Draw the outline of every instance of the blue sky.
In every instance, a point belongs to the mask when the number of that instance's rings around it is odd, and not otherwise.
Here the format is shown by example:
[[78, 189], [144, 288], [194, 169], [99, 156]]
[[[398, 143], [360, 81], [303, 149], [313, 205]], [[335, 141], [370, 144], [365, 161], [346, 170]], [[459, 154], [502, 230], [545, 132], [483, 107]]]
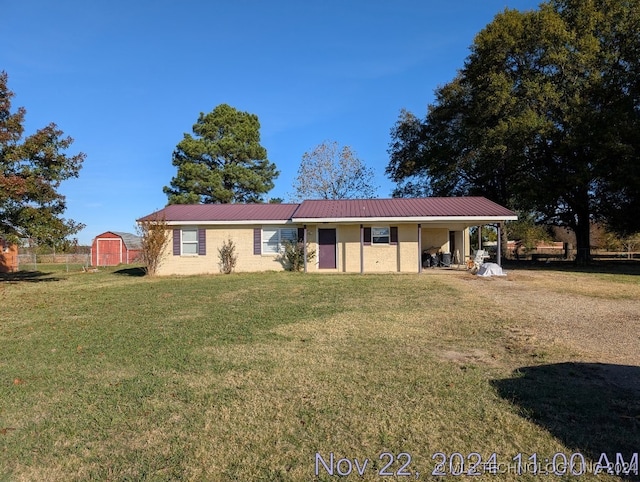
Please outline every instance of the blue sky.
[[426, 0], [221, 1], [205, 0], [74, 0], [1, 0], [3, 40], [0, 50], [0, 69], [8, 73], [14, 108], [26, 107], [26, 135], [52, 122], [76, 140], [68, 153], [84, 152], [87, 156], [78, 179], [68, 180], [60, 187], [68, 202], [66, 216], [87, 225], [77, 236], [82, 245], [106, 230], [135, 232], [135, 219], [165, 206], [167, 199], [162, 191], [177, 171], [171, 163], [172, 151], [201, 114], [223, 103], [257, 115], [261, 124], [261, 142], [281, 173], [269, 195], [287, 200], [303, 153], [326, 140], [350, 146], [366, 164], [374, 169], [380, 197], [388, 197], [394, 185], [385, 177], [391, 129], [403, 107], [422, 117], [436, 87], [450, 81], [463, 64], [475, 35], [503, 8], [535, 9], [539, 0], [460, 0], [447, 2]]

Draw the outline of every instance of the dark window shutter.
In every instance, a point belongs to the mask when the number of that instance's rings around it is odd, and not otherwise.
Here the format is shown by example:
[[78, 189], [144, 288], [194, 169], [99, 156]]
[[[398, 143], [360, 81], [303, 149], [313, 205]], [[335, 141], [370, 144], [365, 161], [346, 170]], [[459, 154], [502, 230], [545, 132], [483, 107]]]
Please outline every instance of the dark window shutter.
[[254, 228], [253, 234], [254, 246], [254, 255], [260, 255], [261, 253], [261, 228]]
[[180, 229], [174, 229], [173, 232], [173, 255], [178, 257], [181, 253], [181, 245], [180, 247], [181, 239], [181, 234]]
[[302, 242], [304, 242], [304, 228], [298, 228], [297, 233], [297, 238], [299, 243]]
[[398, 243], [398, 227], [390, 227], [390, 244], [393, 245], [397, 245]]
[[364, 245], [371, 245], [371, 238], [372, 240], [371, 231], [371, 227], [365, 227], [364, 230]]
[[202, 256], [206, 255], [206, 229], [198, 229], [198, 255]]

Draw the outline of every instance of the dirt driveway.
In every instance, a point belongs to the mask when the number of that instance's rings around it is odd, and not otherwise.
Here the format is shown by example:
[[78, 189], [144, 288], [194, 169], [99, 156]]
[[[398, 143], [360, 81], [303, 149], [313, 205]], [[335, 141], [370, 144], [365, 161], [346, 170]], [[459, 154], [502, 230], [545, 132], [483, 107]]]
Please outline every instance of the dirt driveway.
[[[513, 321], [509, 329], [522, 342], [537, 346], [553, 347], [555, 352], [566, 353], [569, 360], [610, 365], [640, 366], [640, 277], [539, 270], [507, 270], [507, 276], [503, 278], [456, 277], [450, 280], [466, 290], [475, 290], [480, 298], [489, 301], [501, 315]], [[640, 381], [634, 380], [633, 384], [640, 393]], [[629, 386], [629, 380], [620, 380], [624, 385]], [[606, 374], [602, 375], [617, 378], [616, 374]]]

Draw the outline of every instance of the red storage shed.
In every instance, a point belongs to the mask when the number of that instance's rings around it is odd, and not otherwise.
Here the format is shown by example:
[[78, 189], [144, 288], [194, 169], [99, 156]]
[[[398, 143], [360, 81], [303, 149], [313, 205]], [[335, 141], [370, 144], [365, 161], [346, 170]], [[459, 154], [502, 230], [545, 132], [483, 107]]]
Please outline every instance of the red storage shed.
[[114, 266], [120, 264], [130, 264], [136, 262], [141, 254], [142, 246], [140, 237], [130, 233], [116, 232], [106, 232], [96, 236], [92, 244], [91, 253], [91, 262], [92, 266]]
[[18, 249], [17, 245], [8, 243], [2, 238], [0, 238], [0, 273], [4, 273], [13, 272], [18, 270]]

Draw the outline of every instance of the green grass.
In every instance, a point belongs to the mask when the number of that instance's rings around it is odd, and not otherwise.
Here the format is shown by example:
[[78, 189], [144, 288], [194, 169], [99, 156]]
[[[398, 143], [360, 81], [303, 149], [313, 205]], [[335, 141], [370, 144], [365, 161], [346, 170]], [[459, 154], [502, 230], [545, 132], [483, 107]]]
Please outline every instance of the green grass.
[[[504, 463], [519, 453], [547, 455], [580, 451], [593, 458], [608, 440], [625, 450], [638, 440], [638, 426], [625, 418], [629, 405], [610, 415], [589, 404], [580, 418], [615, 430], [615, 438], [589, 436], [595, 427], [583, 426], [573, 438], [561, 429], [571, 411], [553, 405], [558, 379], [546, 393], [542, 380], [571, 355], [556, 349], [513, 343], [512, 315], [492, 315], [491, 305], [453, 276], [331, 276], [276, 273], [153, 279], [103, 269], [97, 273], [58, 272], [26, 275], [0, 285], [3, 312], [0, 322], [0, 480], [266, 480], [337, 480], [323, 469], [315, 476], [315, 456], [369, 460], [364, 478], [354, 473], [346, 480], [395, 480], [378, 474], [388, 459], [382, 452], [411, 454], [412, 480], [432, 480], [436, 452], [469, 454], [478, 451], [485, 460], [495, 451]], [[531, 475], [504, 474], [470, 478], [476, 480], [539, 480]], [[632, 395], [616, 391], [618, 404], [632, 404]], [[540, 374], [532, 370], [521, 376], [520, 367], [551, 366]], [[581, 382], [581, 398], [592, 398], [594, 388]], [[399, 470], [402, 456], [388, 470]], [[535, 404], [537, 390], [545, 403]]]

